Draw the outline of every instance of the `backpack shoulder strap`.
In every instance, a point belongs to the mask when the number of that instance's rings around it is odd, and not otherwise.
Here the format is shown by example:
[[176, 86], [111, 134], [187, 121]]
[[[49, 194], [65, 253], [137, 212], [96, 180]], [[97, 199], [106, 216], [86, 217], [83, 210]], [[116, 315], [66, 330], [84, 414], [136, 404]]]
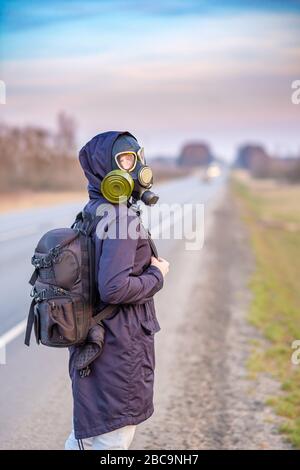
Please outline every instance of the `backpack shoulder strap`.
[[155, 258], [158, 258], [158, 253], [157, 248], [152, 238], [151, 239], [151, 234], [149, 230], [147, 230], [148, 238], [152, 253]]
[[75, 228], [77, 223], [79, 222], [83, 222], [83, 211], [80, 211], [77, 215], [75, 219], [75, 220], [71, 226], [72, 229]]
[[99, 324], [100, 323], [105, 319], [112, 315], [118, 309], [119, 305], [113, 304], [109, 304], [102, 310], [97, 314], [92, 317], [92, 322]]
[[30, 344], [30, 339], [34, 321], [34, 311], [36, 302], [34, 298], [31, 303], [28, 317], [25, 335], [25, 342], [24, 340], [25, 345], [29, 346]]
[[151, 236], [150, 230], [144, 226], [141, 216], [142, 212], [140, 208], [135, 206], [134, 203], [127, 207], [130, 207], [135, 211], [138, 218], [139, 218], [140, 222], [147, 234], [147, 236], [150, 246], [152, 253], [155, 258], [158, 258], [158, 253], [157, 248]]
[[87, 236], [91, 236], [98, 223], [102, 218], [104, 216], [97, 216], [83, 210], [79, 213], [78, 213], [74, 222], [71, 227], [72, 228], [76, 228], [76, 224], [81, 224], [81, 229]]

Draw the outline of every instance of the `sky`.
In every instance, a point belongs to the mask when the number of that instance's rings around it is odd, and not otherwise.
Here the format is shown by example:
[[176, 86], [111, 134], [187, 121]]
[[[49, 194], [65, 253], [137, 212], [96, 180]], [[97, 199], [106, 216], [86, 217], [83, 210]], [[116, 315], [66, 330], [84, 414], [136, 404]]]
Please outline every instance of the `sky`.
[[229, 160], [235, 156], [237, 146], [245, 142], [262, 143], [272, 153], [288, 154], [300, 152], [300, 106], [291, 103], [292, 81], [300, 78], [300, 1], [260, 1], [130, 0], [42, 1], [32, 0], [0, 0], [0, 79], [6, 83], [6, 105], [0, 105], [1, 120], [8, 123], [22, 125], [32, 124], [54, 129], [58, 112], [64, 111], [76, 120], [78, 131], [78, 148], [95, 135], [106, 130], [130, 130], [145, 147], [146, 154], [175, 156], [186, 141], [208, 141], [216, 155]]

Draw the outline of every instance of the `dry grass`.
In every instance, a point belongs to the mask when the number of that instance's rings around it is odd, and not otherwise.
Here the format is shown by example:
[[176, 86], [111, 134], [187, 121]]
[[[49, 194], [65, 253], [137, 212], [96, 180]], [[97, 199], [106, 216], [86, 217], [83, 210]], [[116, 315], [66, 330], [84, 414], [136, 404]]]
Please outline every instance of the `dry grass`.
[[258, 179], [252, 178], [246, 171], [234, 171], [234, 177], [248, 188], [254, 196], [257, 195], [260, 197], [260, 205], [259, 212], [264, 215], [264, 219], [271, 220], [292, 222], [296, 222], [300, 223], [300, 185], [290, 184], [273, 179]]
[[[289, 437], [291, 442], [300, 449], [300, 366], [291, 364], [292, 348], [292, 341], [300, 339], [300, 300], [299, 289], [300, 267], [300, 235], [298, 230], [290, 230], [292, 224], [297, 224], [300, 220], [300, 185], [279, 184], [271, 180], [254, 180], [244, 175], [235, 174], [232, 187], [235, 195], [239, 202], [243, 217], [250, 230], [252, 245], [256, 261], [256, 270], [251, 280], [250, 285], [253, 296], [249, 317], [250, 321], [261, 330], [267, 340], [266, 346], [255, 346], [249, 364], [250, 369], [253, 373], [268, 372], [274, 375], [282, 384], [282, 395], [270, 398], [269, 403], [273, 405], [278, 414], [286, 418], [286, 422], [282, 429]], [[272, 224], [262, 224], [262, 220], [271, 220]]]
[[[21, 190], [13, 192], [2, 192], [0, 196], [0, 213], [4, 213], [17, 210], [23, 210], [36, 207], [41, 207], [70, 202], [79, 201], [85, 201], [89, 198], [86, 189], [75, 191], [70, 190], [66, 191], [57, 190], [49, 191]], [[162, 167], [154, 167], [155, 184], [154, 191], [160, 184], [172, 179], [185, 177], [190, 174], [190, 170], [173, 168], [169, 169]]]
[[43, 207], [62, 203], [87, 200], [87, 191], [60, 191], [52, 192], [48, 191], [42, 192], [26, 190], [21, 191], [10, 193], [1, 193], [0, 204], [0, 213], [5, 213], [18, 210], [23, 210], [35, 207]]

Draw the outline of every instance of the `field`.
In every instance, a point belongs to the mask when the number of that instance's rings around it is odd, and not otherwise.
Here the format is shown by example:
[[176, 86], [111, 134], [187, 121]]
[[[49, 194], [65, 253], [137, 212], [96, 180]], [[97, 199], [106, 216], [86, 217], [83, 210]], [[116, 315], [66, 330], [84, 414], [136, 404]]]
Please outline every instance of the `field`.
[[[1, 191], [0, 196], [0, 213], [3, 213], [17, 210], [23, 210], [35, 207], [44, 207], [57, 204], [80, 201], [88, 201], [88, 195], [85, 187], [88, 183], [80, 181], [78, 185], [78, 190], [74, 190], [70, 189], [63, 191], [57, 188], [41, 190], [26, 189], [22, 189], [11, 191]], [[189, 175], [191, 171], [188, 169], [172, 166], [153, 166], [154, 178], [154, 183], [153, 190], [155, 191], [159, 184], [172, 179], [184, 177]]]
[[291, 358], [294, 351], [291, 346], [294, 340], [300, 340], [300, 291], [299, 287], [300, 271], [300, 186], [280, 183], [270, 180], [255, 180], [242, 173], [234, 173], [232, 180], [232, 190], [239, 204], [241, 214], [249, 229], [256, 267], [249, 285], [252, 292], [252, 300], [249, 315], [249, 321], [261, 331], [265, 339], [254, 342], [252, 355], [249, 361], [249, 373], [253, 376], [262, 372], [271, 373], [281, 384], [282, 393], [278, 396], [268, 398], [268, 403], [272, 405], [277, 413], [285, 418], [281, 431], [286, 434], [294, 446], [300, 448], [300, 366], [292, 363]]

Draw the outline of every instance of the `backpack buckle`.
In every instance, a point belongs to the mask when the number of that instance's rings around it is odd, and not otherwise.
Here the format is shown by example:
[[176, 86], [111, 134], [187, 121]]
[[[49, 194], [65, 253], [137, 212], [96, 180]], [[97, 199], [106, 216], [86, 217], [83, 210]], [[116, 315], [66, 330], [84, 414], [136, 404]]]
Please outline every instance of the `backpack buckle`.
[[64, 295], [68, 294], [66, 293], [68, 292], [64, 289], [59, 287], [54, 287], [53, 290], [55, 295], [59, 295], [59, 296], [63, 294]]
[[56, 262], [60, 253], [61, 248], [59, 244], [53, 248], [49, 250], [48, 254], [43, 256], [39, 256], [33, 255], [31, 259], [31, 262], [35, 269], [45, 268], [49, 268], [52, 264]]
[[36, 268], [34, 269], [39, 269], [41, 267], [40, 258], [39, 258], [35, 255], [33, 255], [31, 259], [31, 264]]
[[60, 245], [57, 245], [49, 251], [50, 265], [52, 261], [54, 263], [56, 262], [61, 250]]
[[84, 368], [79, 370], [79, 372], [80, 378], [84, 378], [90, 375], [91, 371], [90, 367], [88, 366], [84, 367]]
[[33, 286], [30, 292], [30, 297], [31, 297], [35, 298], [37, 294], [36, 288], [37, 287]]
[[37, 301], [42, 301], [46, 299], [46, 289], [44, 289], [38, 294], [38, 298]]
[[39, 292], [37, 291], [35, 286], [33, 286], [32, 290], [31, 288], [30, 296], [33, 297], [36, 302], [39, 302], [46, 299], [46, 289], [43, 289], [43, 290]]

